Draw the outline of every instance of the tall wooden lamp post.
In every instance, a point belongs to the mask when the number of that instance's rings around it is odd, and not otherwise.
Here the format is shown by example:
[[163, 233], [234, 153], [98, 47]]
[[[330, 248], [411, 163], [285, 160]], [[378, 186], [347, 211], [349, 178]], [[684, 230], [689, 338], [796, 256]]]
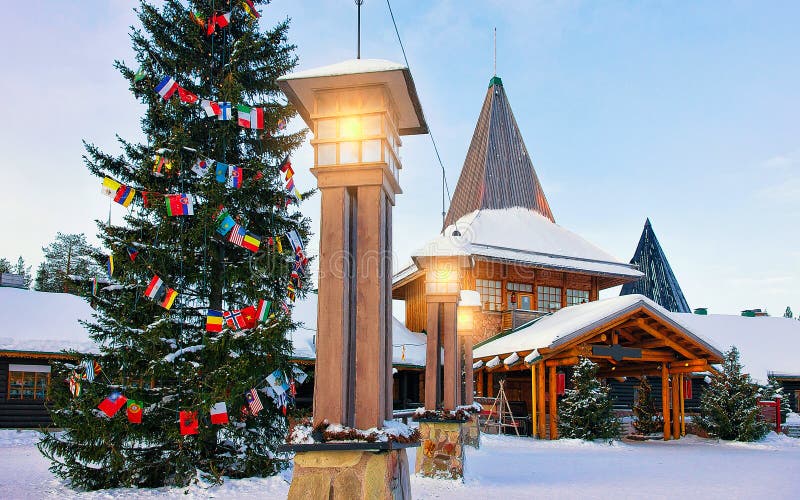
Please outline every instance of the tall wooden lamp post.
[[[392, 323], [391, 319], [392, 213], [396, 195], [400, 194], [399, 173], [402, 167], [398, 153], [402, 135], [427, 133], [427, 128], [411, 75], [407, 67], [384, 60], [358, 59], [288, 75], [278, 79], [278, 84], [313, 133], [314, 165], [311, 171], [317, 179], [321, 197], [317, 350], [313, 412], [315, 425], [324, 421], [362, 429], [382, 428], [392, 414]], [[328, 463], [332, 488], [337, 489], [342, 453], [330, 451], [323, 460], [318, 457], [323, 451], [296, 454], [295, 471], [290, 497], [300, 498], [309, 492], [304, 478], [317, 477], [322, 468], [309, 466], [310, 461]], [[367, 453], [353, 465], [364, 489], [376, 481], [363, 477], [362, 462], [376, 458]], [[397, 450], [389, 463], [406, 462], [405, 450]], [[354, 493], [349, 487], [339, 486], [344, 496]], [[389, 488], [392, 477], [388, 478], [382, 484]]]

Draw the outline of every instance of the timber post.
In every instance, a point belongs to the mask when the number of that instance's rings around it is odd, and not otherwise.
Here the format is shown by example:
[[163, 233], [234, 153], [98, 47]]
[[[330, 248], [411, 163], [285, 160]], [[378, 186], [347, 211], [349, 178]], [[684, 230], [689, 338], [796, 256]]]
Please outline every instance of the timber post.
[[557, 416], [557, 383], [556, 366], [549, 366], [548, 375], [549, 410], [550, 416], [549, 424], [550, 440], [558, 439]]
[[663, 439], [667, 440], [671, 439], [670, 407], [669, 394], [669, 376], [667, 363], [663, 363], [661, 373], [662, 395], [662, 405], [663, 427]]

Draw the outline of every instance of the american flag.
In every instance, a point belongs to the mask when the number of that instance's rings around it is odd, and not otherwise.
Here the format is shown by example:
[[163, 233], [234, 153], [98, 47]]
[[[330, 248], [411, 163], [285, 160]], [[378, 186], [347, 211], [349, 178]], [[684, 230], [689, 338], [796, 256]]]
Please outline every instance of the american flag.
[[230, 242], [239, 246], [242, 246], [244, 237], [246, 233], [245, 229], [238, 224], [234, 224], [232, 228], [228, 237]]
[[263, 411], [263, 406], [255, 388], [251, 388], [246, 394], [245, 396], [251, 415], [257, 415], [262, 409]]

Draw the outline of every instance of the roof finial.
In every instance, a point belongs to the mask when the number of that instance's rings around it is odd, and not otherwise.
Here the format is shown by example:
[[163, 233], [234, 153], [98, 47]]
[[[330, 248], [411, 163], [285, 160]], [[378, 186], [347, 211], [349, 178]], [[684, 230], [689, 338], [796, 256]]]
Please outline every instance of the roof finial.
[[361, 33], [361, 7], [365, 0], [355, 0], [355, 4], [357, 5], [358, 16], [357, 27], [357, 59], [360, 59], [361, 53], [361, 39], [360, 41]]
[[496, 66], [497, 60], [497, 30], [495, 26], [494, 28], [494, 63], [493, 76], [497, 76]]

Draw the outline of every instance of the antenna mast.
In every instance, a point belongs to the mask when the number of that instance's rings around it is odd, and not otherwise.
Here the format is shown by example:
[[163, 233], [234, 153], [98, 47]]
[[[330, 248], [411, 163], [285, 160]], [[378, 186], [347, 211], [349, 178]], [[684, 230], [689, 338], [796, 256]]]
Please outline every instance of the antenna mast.
[[493, 76], [497, 76], [496, 66], [497, 60], [497, 30], [495, 26], [494, 28], [494, 59]]
[[360, 35], [361, 33], [361, 7], [365, 0], [354, 0], [357, 7], [358, 14], [357, 19], [358, 19], [357, 24], [357, 59], [360, 59], [361, 53]]

